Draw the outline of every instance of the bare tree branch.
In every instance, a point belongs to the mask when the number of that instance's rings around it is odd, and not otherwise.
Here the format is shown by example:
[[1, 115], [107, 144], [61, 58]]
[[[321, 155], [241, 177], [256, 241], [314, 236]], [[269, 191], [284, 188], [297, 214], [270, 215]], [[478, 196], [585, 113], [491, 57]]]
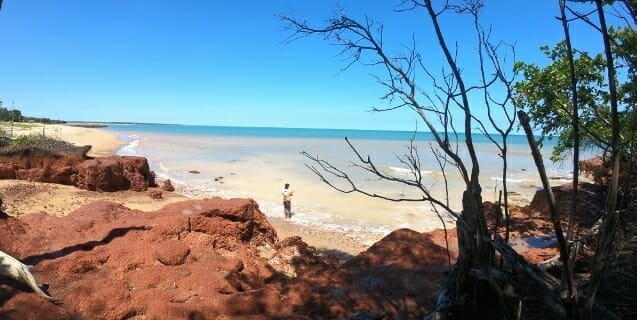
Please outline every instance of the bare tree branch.
[[[292, 32], [289, 41], [311, 35], [318, 35], [342, 47], [340, 56], [347, 59], [347, 69], [355, 62], [380, 68], [382, 75], [373, 77], [386, 91], [380, 99], [387, 104], [370, 111], [379, 112], [408, 108], [416, 114], [433, 137], [430, 148], [444, 180], [444, 198], [431, 193], [437, 182], [429, 183], [423, 174], [421, 159], [413, 136], [403, 155], [395, 155], [397, 162], [409, 172], [407, 176], [388, 173], [376, 164], [369, 155], [363, 155], [347, 137], [346, 141], [356, 158], [347, 169], [340, 169], [327, 161], [303, 151], [303, 155], [313, 162], [306, 166], [331, 188], [344, 193], [358, 193], [370, 197], [394, 201], [430, 201], [435, 214], [444, 221], [438, 210], [443, 209], [456, 219], [459, 243], [460, 259], [449, 278], [459, 282], [447, 286], [446, 290], [460, 289], [467, 280], [470, 271], [478, 266], [495, 294], [499, 297], [498, 302], [504, 314], [511, 314], [499, 285], [489, 271], [494, 265], [494, 249], [482, 240], [489, 235], [482, 205], [482, 190], [479, 180], [480, 166], [472, 135], [474, 124], [499, 148], [502, 159], [506, 164], [507, 138], [517, 117], [513, 109], [511, 91], [513, 80], [505, 75], [503, 64], [507, 60], [498, 58], [500, 45], [489, 42], [489, 33], [482, 28], [477, 21], [478, 11], [483, 5], [482, 0], [464, 0], [460, 6], [447, 1], [439, 8], [435, 8], [430, 0], [403, 0], [397, 12], [424, 9], [435, 33], [436, 39], [444, 57], [444, 64], [437, 73], [433, 71], [418, 52], [413, 35], [410, 45], [401, 47], [408, 54], [389, 56], [383, 42], [383, 26], [366, 17], [361, 24], [346, 16], [342, 11], [338, 12], [321, 27], [310, 26], [307, 22], [290, 17], [282, 17]], [[464, 81], [459, 63], [460, 46], [458, 42], [447, 42], [440, 27], [439, 19], [445, 12], [451, 12], [474, 15], [477, 35], [479, 39], [478, 58], [482, 73], [481, 79], [472, 84]], [[372, 176], [382, 182], [397, 183], [411, 189], [409, 193], [402, 192], [399, 196], [366, 190], [355, 183], [351, 169]], [[451, 209], [448, 171], [451, 166], [457, 171], [465, 186], [461, 197], [462, 213]], [[483, 105], [488, 108], [489, 120], [479, 119], [474, 113], [468, 94], [482, 94]], [[437, 309], [440, 314], [449, 307], [449, 291], [441, 294]], [[498, 86], [508, 92], [502, 96], [495, 96], [490, 90]], [[499, 113], [507, 120], [502, 127], [498, 122], [495, 113]], [[422, 80], [431, 82], [424, 86], [416, 82]], [[493, 134], [494, 129], [503, 139]]]

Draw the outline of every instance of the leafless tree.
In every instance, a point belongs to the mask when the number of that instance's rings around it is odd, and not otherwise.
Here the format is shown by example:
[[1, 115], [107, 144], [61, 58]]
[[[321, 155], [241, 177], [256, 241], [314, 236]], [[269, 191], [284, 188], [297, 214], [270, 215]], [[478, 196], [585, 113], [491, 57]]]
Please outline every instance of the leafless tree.
[[[361, 22], [350, 17], [341, 9], [321, 26], [316, 26], [292, 16], [282, 16], [291, 33], [289, 41], [316, 35], [332, 41], [342, 48], [341, 54], [349, 67], [355, 63], [380, 67], [382, 74], [376, 76], [376, 81], [388, 91], [383, 97], [387, 106], [373, 109], [378, 112], [407, 108], [414, 112], [433, 136], [431, 146], [446, 183], [447, 167], [452, 166], [465, 185], [465, 190], [459, 198], [463, 208], [458, 212], [449, 205], [449, 191], [442, 197], [434, 195], [423, 179], [419, 152], [412, 140], [405, 154], [397, 158], [412, 174], [407, 178], [387, 173], [377, 166], [371, 156], [362, 154], [347, 137], [346, 142], [355, 156], [352, 166], [367, 172], [384, 181], [398, 182], [418, 191], [419, 196], [413, 197], [404, 196], [396, 197], [367, 190], [354, 181], [348, 171], [307, 152], [302, 153], [313, 162], [308, 167], [326, 183], [341, 192], [356, 193], [392, 201], [429, 201], [436, 209], [441, 208], [456, 219], [459, 244], [459, 257], [445, 286], [440, 293], [434, 318], [444, 317], [453, 309], [455, 314], [470, 314], [485, 305], [499, 306], [494, 312], [499, 317], [514, 318], [519, 312], [519, 304], [512, 304], [504, 289], [510, 281], [497, 270], [494, 247], [509, 254], [507, 243], [496, 236], [497, 247], [492, 244], [482, 204], [482, 188], [480, 182], [480, 161], [473, 142], [473, 132], [477, 129], [486, 135], [501, 153], [503, 165], [503, 187], [506, 192], [507, 140], [516, 120], [516, 113], [511, 102], [512, 78], [508, 78], [504, 71], [508, 63], [499, 52], [503, 47], [513, 52], [513, 48], [502, 43], [494, 44], [489, 38], [490, 33], [480, 25], [478, 18], [483, 2], [478, 0], [467, 0], [455, 5], [448, 1], [437, 7], [430, 1], [404, 0], [397, 11], [424, 10], [428, 18], [444, 58], [445, 66], [440, 74], [436, 73], [416, 48], [415, 40], [408, 46], [406, 54], [391, 56], [383, 37], [383, 25], [366, 16]], [[458, 59], [458, 44], [451, 44], [445, 37], [439, 21], [443, 16], [450, 13], [468, 15], [473, 23], [478, 44], [476, 62], [480, 68], [480, 79], [472, 85], [463, 75]], [[486, 297], [464, 289], [485, 286], [495, 294], [497, 301], [486, 301]], [[484, 108], [488, 111], [486, 119], [477, 118], [476, 108]], [[431, 89], [420, 85], [421, 77], [429, 81]], [[506, 93], [498, 98], [494, 93], [496, 86]], [[495, 113], [504, 114], [504, 125], [495, 117]], [[481, 101], [471, 100], [469, 95], [481, 94]], [[525, 263], [517, 256], [510, 259], [521, 265]], [[461, 150], [466, 150], [469, 159], [462, 159]], [[505, 196], [505, 212], [508, 212], [508, 204]], [[457, 111], [461, 119], [453, 119]], [[555, 301], [559, 305], [559, 297], [553, 296]]]

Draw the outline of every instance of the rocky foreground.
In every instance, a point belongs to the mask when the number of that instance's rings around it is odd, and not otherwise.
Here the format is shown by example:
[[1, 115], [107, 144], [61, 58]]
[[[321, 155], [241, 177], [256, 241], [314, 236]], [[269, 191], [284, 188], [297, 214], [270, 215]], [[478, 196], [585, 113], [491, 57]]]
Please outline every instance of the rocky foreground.
[[419, 317], [426, 313], [448, 263], [446, 250], [433, 242], [430, 235], [404, 230], [394, 232], [365, 252], [340, 266], [335, 258], [316, 256], [312, 248], [296, 237], [280, 240], [254, 201], [246, 199], [214, 199], [187, 201], [170, 205], [156, 212], [139, 212], [108, 202], [95, 202], [64, 217], [54, 217], [43, 214], [26, 215], [20, 218], [8, 217], [0, 222], [3, 233], [0, 243], [2, 249], [34, 267], [34, 273], [40, 282], [48, 283], [48, 292], [60, 301], [56, 304], [41, 299], [20, 283], [4, 280], [0, 286], [1, 317], [11, 319], [206, 319], [246, 317], [258, 318], [346, 318], [356, 312], [387, 312], [406, 318]]
[[[51, 303], [38, 297], [27, 286], [3, 278], [0, 283], [0, 319], [261, 319], [282, 318], [305, 319], [345, 319], [354, 315], [389, 316], [401, 319], [419, 318], [431, 311], [436, 293], [443, 281], [450, 262], [455, 259], [457, 245], [454, 229], [447, 232], [451, 254], [447, 254], [444, 230], [422, 233], [404, 229], [395, 231], [365, 251], [341, 265], [332, 256], [321, 256], [298, 237], [278, 239], [277, 234], [253, 200], [212, 198], [174, 203], [154, 212], [143, 212], [105, 201], [96, 201], [61, 218], [39, 213], [0, 219], [0, 248], [34, 267], [34, 273], [40, 282], [48, 284], [48, 291], [59, 303]], [[511, 210], [514, 245], [530, 262], [539, 263], [556, 255], [557, 251], [550, 240], [543, 246], [533, 242], [549, 238], [543, 232], [549, 228], [548, 216], [530, 206]], [[486, 211], [495, 207], [486, 203]]]

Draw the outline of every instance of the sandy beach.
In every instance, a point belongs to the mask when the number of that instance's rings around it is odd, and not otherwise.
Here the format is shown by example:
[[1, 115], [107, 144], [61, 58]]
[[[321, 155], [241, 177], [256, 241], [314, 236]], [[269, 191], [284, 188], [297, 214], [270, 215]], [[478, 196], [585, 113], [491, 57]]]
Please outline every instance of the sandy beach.
[[[152, 199], [147, 192], [122, 191], [114, 192], [96, 192], [78, 189], [72, 186], [14, 180], [0, 180], [0, 193], [4, 201], [3, 208], [8, 214], [17, 216], [31, 213], [42, 212], [57, 216], [65, 215], [91, 202], [100, 200], [118, 203], [132, 209], [144, 211], [155, 211], [168, 204], [188, 199], [185, 195], [181, 194], [179, 189], [175, 192], [163, 192], [163, 199]], [[342, 258], [356, 254], [368, 248], [353, 236], [338, 232], [321, 231], [291, 223], [283, 219], [268, 217], [270, 222], [276, 230], [280, 240], [292, 236], [300, 236], [306, 242], [321, 252], [332, 253]], [[14, 129], [14, 135], [18, 134], [41, 133], [79, 145], [92, 145], [89, 155], [95, 157], [113, 155], [125, 144], [116, 134], [103, 129], [79, 127], [62, 125], [39, 125], [29, 129]]]

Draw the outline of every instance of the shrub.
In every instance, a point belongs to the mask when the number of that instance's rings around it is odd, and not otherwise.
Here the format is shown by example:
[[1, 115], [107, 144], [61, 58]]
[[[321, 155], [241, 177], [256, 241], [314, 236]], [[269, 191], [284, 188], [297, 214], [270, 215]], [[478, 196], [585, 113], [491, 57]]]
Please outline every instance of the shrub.
[[66, 151], [75, 150], [77, 147], [70, 143], [65, 141], [50, 137], [39, 135], [41, 134], [30, 134], [26, 135], [21, 135], [16, 137], [12, 140], [7, 137], [9, 140], [9, 144], [2, 144], [2, 138], [0, 138], [0, 147], [4, 147], [6, 149], [12, 149], [35, 148], [54, 151]]
[[7, 132], [4, 129], [0, 128], [0, 147], [4, 147], [10, 145], [11, 143], [11, 139]]

